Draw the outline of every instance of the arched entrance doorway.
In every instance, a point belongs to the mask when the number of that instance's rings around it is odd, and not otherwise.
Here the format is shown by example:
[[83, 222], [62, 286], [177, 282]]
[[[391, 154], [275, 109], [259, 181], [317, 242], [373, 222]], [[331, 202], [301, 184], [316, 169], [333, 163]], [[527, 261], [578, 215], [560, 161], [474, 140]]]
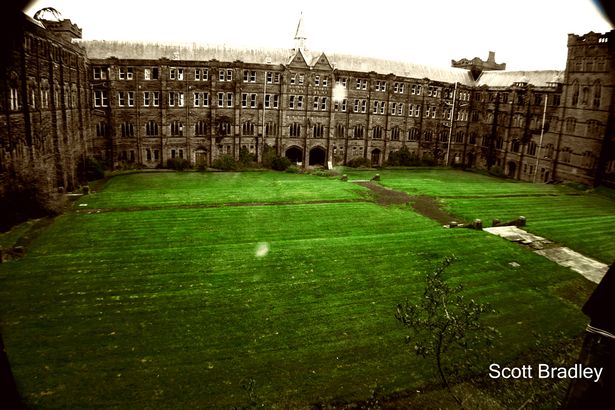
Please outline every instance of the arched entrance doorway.
[[195, 156], [194, 162], [196, 167], [199, 168], [207, 167], [209, 164], [208, 157], [208, 153], [207, 149], [203, 148], [199, 148], [194, 152]]
[[371, 164], [372, 166], [376, 166], [380, 165], [381, 150], [377, 148], [371, 151]]
[[515, 178], [516, 168], [516, 163], [513, 161], [509, 161], [507, 165], [508, 165], [508, 171], [507, 176], [511, 178]]
[[474, 166], [475, 158], [475, 154], [472, 152], [471, 152], [467, 154], [467, 166], [468, 168], [472, 168]]
[[288, 158], [293, 164], [301, 163], [303, 159], [303, 151], [299, 148], [295, 146], [288, 148], [285, 153], [286, 158]]
[[323, 166], [325, 165], [326, 157], [326, 153], [325, 149], [319, 146], [312, 148], [309, 153], [309, 164], [310, 166], [319, 165]]

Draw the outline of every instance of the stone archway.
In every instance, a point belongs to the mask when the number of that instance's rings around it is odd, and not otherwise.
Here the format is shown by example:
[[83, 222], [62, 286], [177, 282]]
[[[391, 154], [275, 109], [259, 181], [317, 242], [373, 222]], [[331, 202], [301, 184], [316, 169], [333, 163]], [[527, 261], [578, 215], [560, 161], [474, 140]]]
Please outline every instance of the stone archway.
[[324, 166], [326, 161], [326, 153], [325, 149], [319, 146], [316, 146], [309, 151], [309, 165], [312, 166], [319, 165]]
[[377, 148], [371, 151], [371, 164], [372, 166], [376, 166], [380, 165], [381, 151], [381, 150]]
[[288, 148], [285, 152], [285, 157], [289, 159], [291, 162], [295, 164], [300, 163], [303, 161], [303, 151], [301, 148], [294, 146]]
[[475, 158], [475, 154], [472, 152], [471, 152], [467, 154], [467, 166], [468, 168], [472, 168], [474, 166]]
[[206, 148], [201, 147], [194, 151], [194, 163], [197, 168], [201, 168], [209, 166], [208, 151]]
[[507, 164], [508, 169], [507, 176], [511, 178], [515, 178], [516, 172], [516, 163], [513, 161], [509, 161]]

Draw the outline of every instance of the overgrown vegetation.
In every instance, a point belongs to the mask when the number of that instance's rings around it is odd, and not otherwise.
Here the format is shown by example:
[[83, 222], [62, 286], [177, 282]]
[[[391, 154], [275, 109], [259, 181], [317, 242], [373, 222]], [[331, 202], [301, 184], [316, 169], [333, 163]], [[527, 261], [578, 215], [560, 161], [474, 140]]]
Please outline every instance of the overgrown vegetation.
[[367, 168], [371, 167], [371, 162], [369, 159], [362, 157], [357, 157], [347, 161], [347, 166], [353, 168]]

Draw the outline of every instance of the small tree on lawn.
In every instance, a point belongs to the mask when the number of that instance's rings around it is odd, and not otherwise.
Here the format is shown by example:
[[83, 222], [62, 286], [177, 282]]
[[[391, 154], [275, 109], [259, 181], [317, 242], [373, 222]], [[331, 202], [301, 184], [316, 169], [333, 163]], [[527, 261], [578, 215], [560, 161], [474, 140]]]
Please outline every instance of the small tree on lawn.
[[445, 281], [444, 274], [445, 269], [454, 261], [454, 257], [446, 257], [433, 272], [427, 274], [424, 295], [416, 305], [408, 301], [397, 305], [396, 319], [412, 331], [412, 335], [406, 336], [406, 343], [412, 346], [416, 354], [425, 358], [429, 357], [434, 359], [441, 381], [458, 404], [462, 407], [462, 401], [453, 393], [449, 380], [449, 367], [445, 365], [445, 359], [463, 360], [463, 363], [450, 363], [458, 369], [467, 369], [478, 360], [479, 355], [484, 355], [485, 348], [491, 347], [495, 338], [499, 333], [494, 328], [486, 326], [480, 321], [481, 315], [486, 312], [492, 312], [488, 305], [478, 303], [472, 299], [466, 300], [462, 294], [463, 287], [459, 285], [452, 287]]

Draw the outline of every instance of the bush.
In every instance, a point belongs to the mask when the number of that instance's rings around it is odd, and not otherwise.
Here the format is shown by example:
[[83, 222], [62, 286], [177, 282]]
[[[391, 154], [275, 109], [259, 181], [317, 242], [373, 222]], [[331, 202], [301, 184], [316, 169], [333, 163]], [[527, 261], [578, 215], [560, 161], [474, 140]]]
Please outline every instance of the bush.
[[354, 168], [365, 167], [370, 167], [371, 165], [371, 161], [366, 158], [362, 157], [356, 157], [358, 158], [354, 158], [347, 162], [347, 166]]
[[239, 154], [239, 163], [240, 165], [245, 167], [250, 165], [257, 160], [255, 154], [250, 153], [247, 147], [241, 147]]
[[298, 174], [302, 173], [302, 169], [294, 165], [290, 165], [286, 170], [285, 172], [290, 173]]
[[188, 160], [181, 158], [171, 158], [167, 160], [167, 168], [172, 169], [179, 171], [183, 171], [184, 170], [190, 168], [190, 164]]
[[505, 176], [504, 171], [500, 166], [494, 165], [489, 170], [489, 174], [498, 177], [503, 177]]
[[291, 165], [291, 161], [287, 158], [285, 157], [277, 156], [272, 159], [271, 164], [271, 168], [274, 170], [283, 171], [288, 169]]
[[391, 152], [387, 161], [386, 160], [386, 165], [391, 166], [415, 166], [421, 164], [416, 156], [416, 155], [411, 152], [410, 151], [407, 146], [403, 146], [400, 150]]
[[14, 225], [30, 218], [36, 218], [46, 216], [54, 216], [60, 214], [66, 205], [66, 199], [53, 185], [51, 176], [55, 174], [55, 168], [52, 162], [42, 162], [6, 173], [1, 176], [0, 207], [0, 230], [4, 231]]
[[217, 159], [213, 162], [212, 167], [218, 169], [225, 171], [229, 171], [238, 170], [239, 166], [238, 162], [230, 155], [226, 154]]
[[97, 159], [92, 157], [88, 157], [84, 162], [85, 163], [80, 164], [78, 174], [82, 176], [82, 178], [85, 177], [86, 181], [92, 181], [101, 179], [105, 177], [104, 165]]

